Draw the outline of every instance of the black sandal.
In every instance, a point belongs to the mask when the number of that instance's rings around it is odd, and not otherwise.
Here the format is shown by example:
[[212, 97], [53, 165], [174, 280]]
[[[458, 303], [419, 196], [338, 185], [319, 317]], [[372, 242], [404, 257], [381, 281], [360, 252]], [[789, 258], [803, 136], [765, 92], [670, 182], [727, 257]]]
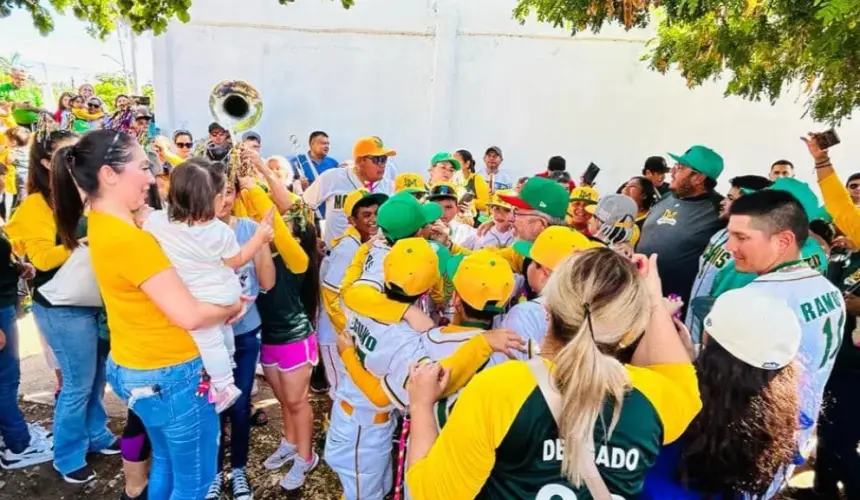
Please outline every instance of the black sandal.
[[250, 423], [252, 426], [259, 427], [267, 425], [269, 421], [268, 417], [265, 412], [262, 408], [257, 408], [252, 414], [250, 419]]

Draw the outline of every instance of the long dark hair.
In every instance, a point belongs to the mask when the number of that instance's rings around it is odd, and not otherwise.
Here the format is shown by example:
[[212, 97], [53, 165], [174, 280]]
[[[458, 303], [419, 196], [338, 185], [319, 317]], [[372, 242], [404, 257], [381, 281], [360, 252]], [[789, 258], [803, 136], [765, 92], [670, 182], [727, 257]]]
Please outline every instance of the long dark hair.
[[795, 433], [799, 411], [799, 400], [797, 390], [799, 372], [793, 364], [778, 370], [765, 370], [743, 363], [712, 339], [695, 362], [703, 408], [682, 438], [682, 455], [677, 471], [680, 481], [693, 490], [731, 498], [747, 493], [755, 498], [763, 496], [772, 484], [778, 471], [792, 460], [796, 449]]
[[99, 187], [98, 173], [105, 164], [118, 172], [122, 171], [123, 166], [130, 161], [135, 147], [139, 147], [136, 139], [126, 133], [103, 129], [85, 133], [76, 144], [62, 147], [56, 150], [53, 156], [51, 174], [51, 187], [54, 217], [56, 222], [58, 235], [63, 245], [70, 249], [77, 248], [76, 230], [84, 209], [84, 202], [81, 198], [78, 188], [90, 199], [97, 194]]
[[46, 160], [50, 161], [55, 150], [60, 143], [74, 139], [78, 135], [69, 131], [61, 130], [57, 130], [49, 133], [44, 136], [37, 135], [30, 148], [28, 174], [26, 184], [26, 192], [31, 195], [37, 193], [41, 194], [49, 206], [53, 208], [53, 202], [51, 194], [50, 169], [42, 165], [42, 160]]
[[[640, 184], [643, 194], [643, 200], [642, 205], [638, 206], [639, 211], [650, 211], [651, 207], [658, 201], [658, 193], [651, 180], [642, 176], [633, 176], [630, 180], [637, 180]], [[629, 181], [628, 181], [621, 185], [616, 192], [616, 194], [622, 194], [623, 189], [624, 189]]]
[[[71, 101], [74, 95], [70, 92], [63, 92], [60, 96], [58, 102], [57, 109], [61, 111], [65, 111], [71, 108]], [[69, 98], [69, 102], [67, 107], [63, 107], [63, 100], [64, 96]]]
[[460, 155], [463, 160], [464, 164], [461, 168], [468, 168], [469, 173], [475, 173], [475, 162], [472, 154], [469, 150], [462, 149], [455, 152]]
[[302, 220], [303, 215], [296, 215], [285, 220], [304, 251], [307, 255], [309, 260], [307, 270], [304, 275], [300, 294], [303, 305], [310, 321], [316, 326], [316, 322], [320, 297], [320, 279], [318, 270], [320, 258], [317, 244], [318, 240], [315, 225]]

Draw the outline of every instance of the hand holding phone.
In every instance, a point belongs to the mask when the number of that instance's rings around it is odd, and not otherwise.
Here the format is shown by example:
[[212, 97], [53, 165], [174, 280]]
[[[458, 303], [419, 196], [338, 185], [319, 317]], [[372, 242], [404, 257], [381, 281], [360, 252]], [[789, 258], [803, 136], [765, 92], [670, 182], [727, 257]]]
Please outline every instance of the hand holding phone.
[[589, 165], [586, 170], [582, 175], [580, 180], [582, 185], [589, 186], [594, 186], [596, 178], [600, 171], [600, 169], [597, 165], [592, 162]]
[[840, 144], [841, 140], [835, 130], [831, 128], [825, 132], [814, 134], [814, 138], [820, 150], [826, 150], [835, 145]]

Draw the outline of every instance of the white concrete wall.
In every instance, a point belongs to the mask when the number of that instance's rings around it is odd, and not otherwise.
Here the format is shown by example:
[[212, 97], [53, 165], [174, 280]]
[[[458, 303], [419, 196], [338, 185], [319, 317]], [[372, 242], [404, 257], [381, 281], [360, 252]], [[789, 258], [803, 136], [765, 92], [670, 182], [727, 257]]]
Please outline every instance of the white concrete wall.
[[[300, 0], [284, 7], [273, 0], [195, 0], [190, 24], [175, 24], [153, 43], [159, 122], [165, 131], [184, 126], [201, 135], [210, 121], [207, 93], [219, 79], [242, 78], [258, 88], [265, 101], [263, 118], [257, 129], [263, 136], [264, 154], [291, 154], [287, 137], [296, 133], [303, 143], [311, 130], [322, 129], [331, 134], [334, 157], [346, 159], [357, 136], [378, 135], [399, 152], [397, 163], [401, 170], [425, 171], [429, 157], [438, 150], [465, 148], [480, 156], [491, 143], [500, 146], [505, 152], [504, 168], [523, 176], [543, 169], [550, 155], [565, 155], [570, 170], [579, 174], [591, 160], [604, 168], [597, 187], [614, 190], [621, 181], [639, 172], [645, 157], [670, 151], [681, 153], [690, 145], [702, 142], [723, 154], [727, 164], [726, 179], [736, 174], [766, 173], [772, 161], [784, 157], [796, 162], [800, 179], [814, 180], [811, 165], [799, 134], [823, 127], [803, 119], [800, 92], [787, 96], [775, 106], [722, 97], [723, 83], [717, 82], [689, 91], [679, 74], [658, 75], [639, 61], [650, 32], [606, 29], [599, 35], [569, 36], [565, 31], [531, 21], [522, 27], [510, 17], [514, 0], [357, 0], [357, 6], [345, 11], [337, 0]], [[846, 122], [839, 132], [845, 142], [832, 153], [843, 176], [860, 168], [854, 160], [860, 153], [860, 125]]]

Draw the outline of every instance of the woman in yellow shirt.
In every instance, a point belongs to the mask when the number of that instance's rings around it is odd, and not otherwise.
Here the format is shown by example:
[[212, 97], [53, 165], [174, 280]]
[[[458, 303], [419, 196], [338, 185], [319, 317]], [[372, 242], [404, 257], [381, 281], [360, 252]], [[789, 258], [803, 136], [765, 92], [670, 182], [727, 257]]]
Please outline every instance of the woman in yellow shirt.
[[[654, 463], [661, 446], [678, 438], [701, 408], [695, 371], [663, 300], [660, 282], [656, 275], [656, 258], [636, 260], [647, 275], [643, 280], [629, 260], [609, 249], [600, 248], [577, 253], [558, 266], [543, 291], [548, 312], [548, 332], [539, 357], [528, 362], [511, 360], [477, 374], [464, 389], [439, 437], [432, 407], [446, 385], [450, 374], [434, 364], [424, 364], [412, 370], [409, 392], [412, 422], [406, 484], [413, 499], [548, 499], [634, 498], [641, 491], [645, 473]], [[620, 349], [636, 340], [642, 330], [647, 329], [633, 358], [637, 366], [621, 364], [615, 357]]]
[[[36, 269], [34, 280], [33, 313], [37, 326], [55, 355], [64, 378], [55, 408], [54, 465], [68, 483], [83, 483], [91, 480], [96, 476], [85, 460], [89, 452], [119, 454], [119, 443], [107, 427], [107, 417], [103, 404], [103, 395], [105, 384], [104, 365], [105, 357], [99, 356], [97, 347], [99, 335], [98, 316], [101, 308], [55, 305], [40, 292], [40, 288], [51, 280], [70, 256], [71, 251], [60, 243], [55, 222], [50, 183], [50, 159], [53, 151], [67, 145], [75, 140], [75, 135], [64, 131], [56, 131], [36, 141], [31, 152], [27, 186], [30, 195], [23, 200], [6, 226], [7, 234], [23, 248], [25, 254]], [[86, 235], [86, 218], [75, 219], [74, 238]]]
[[66, 248], [76, 248], [75, 228], [84, 208], [79, 189], [90, 208], [88, 237], [93, 269], [105, 304], [111, 336], [111, 353], [107, 363], [108, 378], [115, 391], [141, 419], [151, 442], [152, 458], [148, 490], [149, 499], [203, 498], [216, 473], [216, 462], [219, 437], [219, 419], [206, 395], [207, 384], [198, 351], [187, 331], [222, 323], [243, 310], [240, 303], [223, 307], [195, 300], [153, 237], [135, 225], [133, 213], [144, 204], [154, 180], [149, 160], [133, 136], [109, 130], [97, 130], [84, 135], [77, 144], [59, 149], [54, 155], [52, 182], [59, 237]]

